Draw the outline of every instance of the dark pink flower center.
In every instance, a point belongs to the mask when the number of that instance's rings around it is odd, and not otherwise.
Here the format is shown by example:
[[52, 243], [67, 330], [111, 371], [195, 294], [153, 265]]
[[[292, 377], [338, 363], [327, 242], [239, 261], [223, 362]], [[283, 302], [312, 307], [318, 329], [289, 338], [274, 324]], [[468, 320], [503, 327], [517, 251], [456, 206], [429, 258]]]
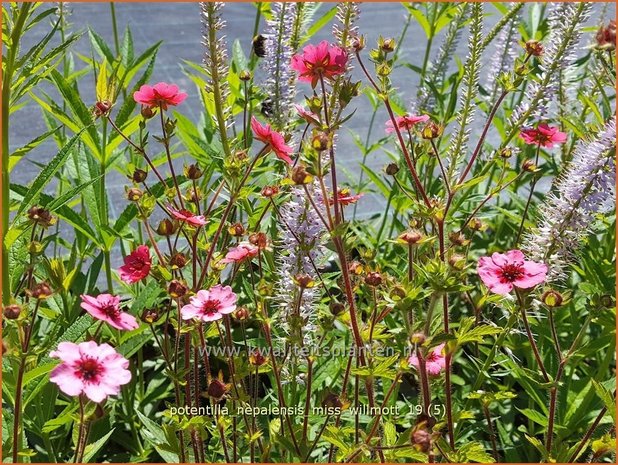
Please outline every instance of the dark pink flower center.
[[211, 316], [217, 313], [219, 309], [220, 305], [220, 301], [215, 299], [210, 299], [203, 303], [203, 304], [201, 308], [202, 313], [207, 316]]
[[520, 278], [524, 275], [524, 270], [522, 264], [505, 264], [501, 269], [501, 277], [503, 281], [508, 282], [513, 282]]
[[78, 362], [79, 363], [76, 371], [76, 375], [82, 379], [87, 382], [95, 382], [102, 373], [103, 371], [103, 366], [96, 360], [92, 358], [85, 358]]
[[120, 315], [120, 311], [117, 307], [117, 306], [112, 303], [108, 303], [101, 305], [100, 310], [102, 312], [108, 317], [113, 320], [117, 319]]

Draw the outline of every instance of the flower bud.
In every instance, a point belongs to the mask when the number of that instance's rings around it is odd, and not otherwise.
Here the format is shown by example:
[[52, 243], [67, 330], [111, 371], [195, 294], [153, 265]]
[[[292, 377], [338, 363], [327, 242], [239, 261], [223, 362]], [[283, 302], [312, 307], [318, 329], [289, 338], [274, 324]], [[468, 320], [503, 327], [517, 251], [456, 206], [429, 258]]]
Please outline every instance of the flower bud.
[[244, 70], [240, 72], [239, 77], [240, 80], [245, 82], [251, 80], [252, 76], [250, 71], [246, 70]]
[[38, 241], [33, 241], [29, 243], [28, 248], [29, 253], [33, 255], [39, 255], [43, 252], [44, 248], [44, 245]]
[[544, 292], [541, 297], [541, 300], [547, 307], [552, 308], [560, 307], [563, 303], [563, 298], [562, 294], [555, 290], [551, 289]]
[[324, 399], [322, 403], [322, 406], [326, 408], [332, 408], [341, 409], [344, 405], [340, 398], [336, 394], [332, 393], [329, 393]]
[[389, 163], [385, 168], [385, 173], [388, 175], [393, 176], [398, 173], [400, 169], [397, 163]]
[[226, 395], [229, 390], [229, 386], [228, 386], [218, 379], [213, 379], [209, 385], [207, 392], [208, 396], [216, 400], [220, 400]]
[[30, 296], [38, 300], [42, 300], [46, 299], [52, 295], [52, 291], [49, 285], [45, 281], [37, 284], [31, 289], [27, 291]]
[[293, 278], [295, 284], [301, 288], [301, 289], [312, 288], [315, 286], [315, 282], [311, 277], [311, 276], [304, 274], [296, 274]]
[[262, 250], [266, 248], [268, 244], [268, 238], [266, 234], [262, 232], [257, 232], [259, 233], [254, 233], [249, 236], [249, 242], [257, 247]]
[[187, 262], [187, 258], [186, 257], [183, 253], [178, 252], [171, 256], [169, 263], [171, 265], [172, 269], [181, 269], [185, 266]]
[[466, 246], [471, 242], [464, 235], [463, 233], [459, 232], [452, 232], [454, 233], [450, 233], [448, 237], [452, 244], [456, 246]]
[[537, 166], [532, 159], [528, 159], [523, 162], [522, 166], [522, 170], [526, 172], [533, 172], [537, 171]]
[[479, 231], [485, 228], [485, 224], [478, 218], [475, 217], [470, 220], [469, 225], [470, 229], [474, 230], [475, 231]]
[[366, 276], [364, 280], [367, 285], [374, 287], [376, 287], [382, 284], [383, 280], [383, 279], [380, 273], [376, 272], [369, 272]]
[[381, 63], [376, 67], [376, 71], [378, 75], [382, 77], [386, 77], [390, 75], [392, 71], [392, 67], [385, 63]]
[[278, 187], [274, 185], [270, 186], [265, 186], [262, 190], [261, 192], [262, 196], [266, 197], [267, 198], [271, 198], [277, 195], [279, 191]]
[[443, 127], [434, 122], [430, 121], [424, 127], [421, 132], [422, 138], [429, 140], [437, 138], [441, 136], [443, 132]]
[[316, 132], [313, 136], [311, 144], [312, 148], [317, 151], [324, 151], [328, 149], [330, 144], [329, 138], [327, 134], [323, 132]]
[[398, 286], [394, 286], [390, 292], [390, 296], [392, 300], [398, 301], [406, 297], [406, 291], [404, 287], [397, 285]]
[[426, 339], [426, 335], [425, 334], [421, 332], [416, 332], [418, 333], [414, 333], [411, 337], [411, 342], [415, 344], [421, 345], [425, 343]]
[[105, 115], [110, 111], [112, 106], [111, 102], [105, 100], [103, 101], [99, 101], [95, 103], [94, 112], [94, 113], [96, 117], [100, 117]]
[[292, 171], [291, 180], [297, 185], [304, 185], [309, 183], [314, 178], [307, 172], [305, 167], [301, 165], [294, 168]]
[[19, 318], [21, 311], [22, 310], [20, 306], [15, 304], [14, 304], [6, 306], [3, 310], [3, 314], [4, 318], [11, 320], [15, 320]]
[[611, 295], [605, 294], [600, 297], [600, 303], [603, 307], [608, 308], [613, 308], [615, 305], [615, 301], [613, 297]]
[[250, 318], [250, 314], [249, 310], [245, 307], [238, 307], [232, 315], [236, 320], [241, 321], [245, 321], [249, 319]]
[[146, 120], [150, 119], [154, 117], [156, 113], [152, 107], [148, 106], [142, 106], [140, 112], [142, 117]]
[[529, 40], [525, 43], [524, 48], [527, 54], [538, 57], [543, 55], [544, 49], [543, 45], [540, 42], [536, 40]]
[[464, 269], [466, 260], [464, 256], [458, 254], [454, 254], [449, 258], [448, 262], [450, 266], [456, 270], [460, 271]]
[[172, 280], [168, 286], [168, 291], [169, 295], [175, 298], [179, 298], [185, 296], [188, 290], [187, 286], [183, 283], [177, 280]]
[[394, 51], [396, 47], [396, 43], [395, 39], [391, 38], [380, 38], [379, 41], [379, 46], [382, 51], [386, 53], [389, 53]]
[[364, 49], [366, 45], [365, 37], [361, 35], [362, 36], [353, 37], [351, 41], [351, 46], [354, 51], [358, 52]]
[[400, 240], [410, 245], [414, 245], [418, 243], [422, 238], [423, 240], [423, 235], [420, 231], [416, 230], [411, 230], [403, 233], [399, 236], [399, 240]]
[[598, 31], [596, 35], [596, 46], [601, 49], [608, 50], [614, 50], [616, 47], [616, 24], [615, 20], [611, 20], [607, 26], [601, 26]]
[[140, 189], [136, 188], [130, 188], [127, 192], [127, 197], [129, 201], [136, 202], [140, 200], [143, 195], [143, 193]]
[[146, 180], [147, 176], [147, 172], [143, 170], [139, 169], [135, 169], [130, 178], [133, 182], [138, 183], [142, 183]]
[[254, 350], [253, 350], [249, 356], [249, 363], [254, 366], [261, 366], [267, 363], [268, 359], [264, 356], [260, 350], [256, 349]]
[[245, 230], [244, 226], [240, 223], [236, 223], [229, 226], [228, 230], [229, 234], [235, 237], [239, 237], [244, 235], [245, 231]]
[[192, 164], [185, 168], [185, 173], [186, 177], [192, 180], [196, 180], [200, 178], [203, 174], [199, 167], [195, 164]]
[[412, 444], [413, 444], [414, 448], [424, 453], [426, 453], [430, 450], [431, 446], [431, 440], [432, 440], [430, 432], [424, 427], [419, 427], [421, 428], [416, 428], [412, 431], [410, 439]]
[[55, 223], [55, 218], [52, 216], [50, 211], [40, 206], [35, 205], [30, 208], [27, 213], [28, 218], [32, 223], [37, 224], [45, 228], [49, 227]]
[[331, 312], [334, 316], [338, 316], [339, 315], [345, 311], [345, 305], [339, 302], [334, 301], [330, 303], [329, 307]]
[[141, 316], [142, 321], [147, 322], [145, 323], [151, 324], [157, 321], [160, 317], [159, 312], [155, 309], [145, 309]]
[[166, 218], [161, 221], [158, 226], [156, 231], [160, 235], [165, 236], [169, 236], [173, 235], [176, 231], [177, 230], [177, 226], [174, 222], [169, 219]]
[[360, 262], [356, 261], [353, 261], [348, 263], [348, 272], [353, 275], [359, 276], [363, 274], [364, 272], [364, 267]]
[[504, 159], [506, 159], [510, 158], [513, 154], [513, 149], [510, 147], [505, 147], [499, 150], [499, 156]]

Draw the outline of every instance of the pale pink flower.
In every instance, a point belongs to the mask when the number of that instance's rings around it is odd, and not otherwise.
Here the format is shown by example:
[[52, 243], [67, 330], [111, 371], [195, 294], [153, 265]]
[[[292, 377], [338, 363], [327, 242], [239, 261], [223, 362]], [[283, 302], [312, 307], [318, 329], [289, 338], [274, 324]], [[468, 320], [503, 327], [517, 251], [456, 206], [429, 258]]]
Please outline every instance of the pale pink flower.
[[307, 123], [312, 124], [319, 125], [319, 121], [320, 117], [316, 114], [300, 105], [296, 104], [294, 104], [294, 106], [296, 110], [300, 117], [304, 119]]
[[83, 394], [94, 402], [100, 402], [104, 400], [110, 395], [118, 395], [121, 386], [130, 382], [131, 374], [128, 369], [129, 361], [118, 353], [115, 349], [106, 343], [99, 345], [93, 341], [88, 341], [77, 344], [70, 342], [60, 342], [57, 350], [50, 353], [51, 357], [60, 359], [62, 363], [54, 368], [50, 376], [50, 381], [58, 385], [59, 389], [67, 395], [76, 396]]
[[[439, 375], [441, 371], [445, 369], [446, 364], [444, 350], [445, 344], [443, 343], [434, 348], [433, 350], [428, 353], [425, 359], [425, 365], [427, 373], [434, 376]], [[408, 358], [409, 365], [414, 367], [418, 369], [420, 365], [418, 357], [415, 352]]]
[[477, 271], [484, 284], [494, 293], [504, 295], [509, 293], [514, 287], [524, 289], [529, 289], [545, 281], [548, 268], [546, 264], [525, 260], [524, 254], [519, 250], [511, 250], [504, 254], [498, 253], [493, 253], [491, 257], [481, 257], [478, 261]]
[[311, 82], [312, 87], [316, 86], [321, 77], [328, 79], [332, 79], [338, 75], [345, 73], [348, 59], [348, 55], [345, 49], [330, 44], [326, 41], [322, 41], [317, 45], [308, 45], [303, 48], [302, 54], [297, 54], [292, 57], [291, 63], [291, 67], [298, 72], [300, 81]]
[[535, 130], [535, 128], [523, 128], [520, 133], [520, 136], [526, 144], [537, 145], [547, 148], [553, 148], [554, 144], [560, 144], [566, 142], [567, 138], [566, 133], [560, 132], [558, 127], [552, 127], [545, 123], [540, 123]]
[[243, 261], [246, 259], [250, 259], [258, 255], [259, 249], [258, 247], [250, 243], [246, 243], [242, 242], [237, 246], [230, 249], [226, 255], [224, 259], [221, 260], [222, 263], [238, 263]]
[[[429, 120], [429, 115], [418, 115], [420, 116], [412, 115], [406, 115], [399, 117], [395, 118], [396, 124], [399, 129], [407, 131], [413, 129], [418, 123], [425, 122]], [[392, 120], [386, 121], [386, 133], [392, 133], [396, 130]]]
[[206, 225], [207, 221], [203, 215], [196, 215], [189, 211], [185, 209], [176, 210], [172, 208], [168, 208], [170, 212], [173, 217], [186, 223], [192, 226], [198, 227]]
[[294, 150], [286, 144], [283, 136], [278, 132], [273, 130], [269, 124], [261, 125], [255, 117], [252, 117], [251, 122], [251, 127], [255, 138], [267, 145], [274, 151], [277, 157], [289, 164], [293, 163], [290, 155]]
[[99, 320], [106, 322], [116, 329], [123, 330], [135, 330], [139, 325], [135, 317], [120, 310], [120, 297], [109, 294], [101, 294], [96, 297], [87, 295], [81, 295], [82, 302], [80, 306], [85, 310], [93, 317]]
[[146, 245], [140, 245], [136, 250], [124, 258], [124, 265], [119, 268], [120, 278], [125, 282], [131, 284], [138, 282], [147, 277], [151, 268], [151, 259], [149, 249]]
[[134, 93], [133, 97], [136, 102], [153, 108], [158, 108], [160, 107], [165, 110], [170, 106], [176, 106], [183, 102], [186, 98], [188, 94], [179, 91], [179, 89], [176, 85], [159, 82], [153, 86], [147, 85], [142, 85], [139, 90]]
[[215, 321], [221, 319], [224, 314], [232, 313], [236, 308], [237, 295], [232, 291], [231, 286], [216, 285], [208, 290], [199, 290], [196, 295], [190, 298], [190, 303], [182, 307], [181, 314], [183, 320], [189, 320], [195, 318], [205, 322]]

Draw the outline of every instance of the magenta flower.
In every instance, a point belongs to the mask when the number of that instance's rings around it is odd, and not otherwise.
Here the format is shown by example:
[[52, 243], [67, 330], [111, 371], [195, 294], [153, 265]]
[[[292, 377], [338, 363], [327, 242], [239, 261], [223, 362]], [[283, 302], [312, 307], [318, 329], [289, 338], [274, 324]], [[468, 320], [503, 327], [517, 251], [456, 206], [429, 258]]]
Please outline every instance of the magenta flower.
[[[349, 189], [343, 188], [345, 189], [339, 189], [337, 199], [339, 204], [345, 206], [356, 203], [364, 194], [359, 194], [353, 195]], [[329, 199], [329, 205], [334, 205], [334, 196]]]
[[255, 138], [267, 145], [275, 152], [276, 156], [290, 165], [293, 163], [290, 155], [294, 150], [286, 144], [283, 136], [278, 132], [273, 130], [269, 124], [263, 125], [260, 124], [255, 117], [252, 117], [251, 126]]
[[321, 77], [331, 79], [345, 72], [348, 59], [348, 55], [345, 49], [331, 45], [326, 41], [322, 41], [317, 46], [313, 45], [308, 45], [303, 48], [303, 53], [294, 55], [291, 61], [291, 67], [298, 72], [300, 81], [311, 82], [312, 87], [316, 86]]
[[70, 342], [60, 342], [57, 350], [50, 353], [51, 357], [60, 359], [62, 363], [54, 368], [50, 376], [50, 381], [58, 385], [59, 389], [67, 395], [74, 396], [84, 394], [91, 400], [98, 403], [106, 399], [107, 395], [117, 395], [120, 390], [120, 386], [128, 383], [131, 379], [131, 374], [128, 369], [129, 361], [118, 353], [114, 348], [105, 343], [98, 345], [94, 340], [77, 344]]
[[189, 320], [195, 318], [205, 322], [215, 321], [221, 319], [222, 315], [232, 313], [236, 308], [237, 295], [232, 291], [231, 286], [225, 286], [217, 285], [207, 290], [199, 290], [196, 295], [190, 298], [190, 303], [182, 307], [181, 314], [183, 320]]
[[238, 263], [243, 261], [246, 259], [250, 259], [258, 255], [259, 249], [258, 247], [250, 243], [241, 243], [237, 246], [229, 250], [224, 259], [221, 260], [221, 263]]
[[135, 317], [127, 313], [120, 310], [120, 298], [109, 294], [101, 294], [96, 297], [87, 295], [81, 295], [82, 302], [80, 306], [96, 319], [106, 322], [116, 329], [123, 330], [131, 330], [136, 329], [139, 325]]
[[[418, 115], [420, 116], [413, 115], [406, 115], [404, 116], [398, 117], [395, 119], [398, 128], [406, 131], [413, 129], [413, 127], [419, 123], [429, 121], [429, 115]], [[392, 133], [396, 130], [392, 120], [386, 121], [386, 133]]]
[[[429, 375], [439, 375], [442, 370], [444, 370], [446, 365], [444, 351], [445, 344], [444, 343], [437, 346], [426, 356], [425, 363], [426, 370]], [[410, 366], [412, 366], [418, 369], [420, 365], [419, 360], [415, 353], [409, 357], [408, 361]]]
[[206, 225], [207, 221], [203, 215], [196, 215], [189, 211], [185, 209], [176, 210], [172, 208], [169, 208], [171, 215], [175, 218], [188, 224], [192, 226], [198, 227]]
[[553, 148], [554, 144], [560, 144], [566, 142], [567, 138], [566, 133], [560, 132], [558, 127], [552, 127], [544, 123], [540, 123], [535, 130], [535, 128], [523, 128], [520, 133], [520, 136], [526, 144], [537, 145], [547, 148]]
[[176, 85], [159, 82], [153, 86], [147, 85], [142, 85], [139, 90], [134, 93], [133, 97], [136, 102], [153, 108], [160, 108], [167, 110], [168, 106], [176, 106], [183, 102], [186, 98], [188, 94], [179, 91], [179, 89]]
[[523, 253], [519, 250], [511, 250], [505, 254], [497, 253], [493, 253], [491, 257], [481, 257], [478, 261], [477, 271], [484, 284], [494, 293], [504, 295], [509, 293], [514, 287], [524, 289], [529, 289], [545, 281], [548, 268], [544, 263], [539, 263], [525, 260]]
[[124, 258], [124, 265], [119, 268], [120, 277], [122, 281], [131, 284], [138, 282], [147, 277], [151, 268], [151, 259], [149, 249], [146, 245], [140, 245], [136, 250]]

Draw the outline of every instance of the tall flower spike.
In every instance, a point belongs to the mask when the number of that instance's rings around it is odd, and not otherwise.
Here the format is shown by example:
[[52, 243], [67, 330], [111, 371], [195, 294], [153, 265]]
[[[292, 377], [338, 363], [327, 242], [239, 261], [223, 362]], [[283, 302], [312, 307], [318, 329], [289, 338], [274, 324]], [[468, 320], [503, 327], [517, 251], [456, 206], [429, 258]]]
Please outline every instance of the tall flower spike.
[[615, 172], [616, 120], [611, 119], [596, 138], [587, 142], [581, 141], [570, 164], [557, 181], [555, 187], [555, 193], [550, 193], [539, 211], [540, 221], [536, 230], [526, 236], [523, 247], [531, 260], [542, 261], [549, 265], [548, 281], [559, 281], [566, 277], [567, 267], [578, 247], [594, 222], [597, 214], [609, 211], [614, 205], [616, 176]]
[[[358, 31], [358, 27], [355, 25], [360, 15], [360, 2], [340, 2], [337, 6], [336, 20], [333, 25], [333, 35], [337, 40], [336, 44], [350, 52], [352, 51], [351, 42], [353, 38], [357, 36]], [[348, 68], [351, 69], [351, 66], [348, 61]]]
[[[310, 347], [314, 344], [315, 324], [317, 316], [316, 301], [318, 294], [316, 287], [300, 288], [296, 279], [299, 274], [315, 282], [319, 279], [316, 272], [325, 260], [324, 236], [326, 232], [323, 224], [307, 198], [303, 188], [293, 187], [291, 197], [280, 209], [281, 239], [280, 244], [282, 252], [279, 259], [280, 267], [279, 290], [277, 300], [281, 306], [277, 316], [280, 327], [286, 335], [288, 341], [302, 342], [306, 346]], [[316, 180], [313, 185], [308, 185], [309, 195], [313, 196], [315, 205], [321, 206], [323, 200]], [[299, 311], [303, 326], [298, 327], [294, 319], [296, 307]]]
[[552, 10], [549, 16], [550, 32], [548, 39], [544, 41], [545, 49], [543, 60], [539, 65], [542, 72], [538, 81], [530, 80], [522, 102], [513, 112], [511, 118], [512, 128], [510, 133], [513, 133], [530, 119], [546, 119], [550, 110], [550, 103], [555, 100], [555, 95], [560, 91], [561, 81], [565, 80], [563, 76], [575, 61], [581, 30], [589, 16], [591, 9], [590, 3], [579, 2], [577, 3], [558, 3], [552, 4]]
[[272, 19], [267, 20], [267, 32], [266, 53], [263, 64], [267, 77], [265, 85], [265, 90], [272, 102], [272, 115], [271, 120], [275, 128], [282, 130], [286, 127], [289, 121], [293, 103], [296, 92], [295, 86], [296, 80], [296, 74], [290, 69], [290, 61], [294, 51], [291, 46], [293, 30], [298, 4], [290, 2], [272, 2], [271, 7]]
[[[438, 88], [439, 88], [445, 76], [450, 61], [455, 55], [455, 50], [459, 41], [460, 36], [468, 18], [470, 4], [466, 2], [461, 2], [458, 6], [455, 15], [450, 23], [447, 31], [436, 58], [429, 64], [426, 72], [428, 80], [435, 83]], [[435, 103], [432, 92], [429, 89], [425, 82], [421, 82], [418, 89], [416, 99], [412, 103], [411, 107], [413, 112], [421, 113], [425, 111], [431, 112]]]
[[228, 63], [227, 48], [225, 37], [220, 35], [225, 25], [225, 21], [221, 19], [221, 12], [224, 2], [200, 2], [203, 29], [202, 42], [204, 49], [203, 65], [208, 77], [206, 91], [213, 94], [213, 99], [218, 103], [217, 114], [213, 116], [216, 123], [225, 127], [231, 124], [231, 108], [227, 103], [230, 90], [226, 79], [229, 72]]

